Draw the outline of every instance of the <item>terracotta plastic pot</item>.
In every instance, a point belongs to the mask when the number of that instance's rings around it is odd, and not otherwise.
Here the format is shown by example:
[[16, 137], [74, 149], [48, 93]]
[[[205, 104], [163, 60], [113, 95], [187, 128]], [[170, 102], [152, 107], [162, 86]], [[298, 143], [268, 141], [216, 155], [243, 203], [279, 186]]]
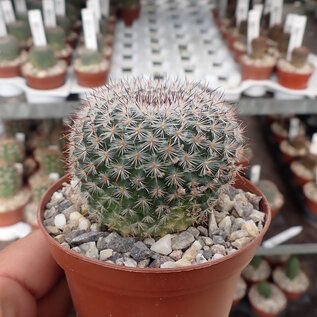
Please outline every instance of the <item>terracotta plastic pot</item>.
[[64, 72], [59, 74], [42, 78], [25, 75], [25, 78], [28, 86], [34, 89], [42, 90], [46, 90], [58, 88], [64, 84], [66, 75], [66, 72]]
[[140, 7], [136, 7], [132, 8], [121, 8], [120, 16], [124, 22], [126, 26], [130, 27], [131, 25], [132, 27], [133, 22], [139, 18], [140, 12]]
[[3, 226], [9, 226], [19, 222], [23, 220], [24, 205], [20, 207], [12, 211], [11, 211], [0, 213], [0, 227]]
[[228, 33], [226, 38], [227, 40], [228, 48], [231, 50], [233, 50], [233, 47], [234, 43], [237, 39], [237, 35], [235, 35]]
[[21, 76], [20, 65], [16, 65], [18, 66], [1, 66], [0, 69], [0, 78], [8, 78]]
[[296, 158], [297, 160], [297, 156], [292, 156], [286, 153], [282, 152], [281, 151], [282, 155], [282, 159], [284, 163], [288, 165], [292, 163]]
[[108, 70], [96, 73], [86, 73], [75, 70], [75, 74], [77, 78], [78, 83], [80, 86], [92, 88], [101, 86], [105, 84], [107, 80]]
[[288, 300], [293, 301], [298, 300], [305, 292], [298, 293], [294, 292], [290, 292], [286, 291], [283, 289], [281, 289], [285, 295]]
[[[245, 247], [230, 255], [215, 261], [188, 267], [174, 269], [130, 268], [91, 259], [64, 248], [49, 235], [42, 224], [45, 207], [50, 200], [54, 192], [61, 188], [63, 183], [70, 181], [70, 176], [66, 175], [50, 188], [41, 200], [38, 212], [38, 223], [47, 241], [52, 254], [56, 261], [65, 271], [75, 308], [77, 312], [77, 317], [102, 317], [106, 316], [119, 317], [130, 317], [134, 316], [143, 317], [173, 317], [177, 316], [186, 317], [228, 317], [235, 289], [241, 272], [251, 260], [260, 244], [262, 239], [270, 224], [271, 216], [268, 204], [264, 197], [261, 201], [261, 209], [266, 215], [264, 228], [260, 235]], [[255, 186], [245, 179], [237, 176], [236, 187], [263, 196]]]
[[271, 75], [273, 72], [274, 66], [265, 67], [261, 67], [250, 65], [247, 64], [242, 62], [240, 58], [241, 72], [242, 80], [252, 79], [257, 80], [264, 80], [269, 79]]
[[317, 202], [314, 201], [309, 198], [305, 195], [305, 201], [307, 209], [314, 215], [317, 216]]
[[242, 56], [247, 53], [246, 52], [245, 50], [241, 50], [237, 49], [233, 44], [233, 50], [234, 58], [236, 62], [239, 62], [241, 57]]
[[288, 72], [282, 70], [277, 66], [276, 71], [277, 69], [277, 75], [278, 83], [283, 86], [292, 89], [305, 89], [307, 86], [308, 81], [312, 74], [312, 72], [307, 74], [300, 74]]

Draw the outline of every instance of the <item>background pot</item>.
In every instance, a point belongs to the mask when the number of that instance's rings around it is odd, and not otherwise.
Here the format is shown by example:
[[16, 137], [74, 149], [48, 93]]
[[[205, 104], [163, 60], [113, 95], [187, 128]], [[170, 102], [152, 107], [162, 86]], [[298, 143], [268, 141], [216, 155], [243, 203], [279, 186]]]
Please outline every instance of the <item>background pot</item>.
[[12, 211], [5, 212], [1, 212], [0, 215], [0, 227], [3, 226], [9, 226], [17, 223], [23, 220], [23, 218], [24, 214], [23, 214], [25, 205], [22, 206]]
[[242, 80], [252, 79], [257, 80], [264, 80], [269, 79], [274, 69], [274, 66], [270, 66], [262, 67], [250, 65], [245, 63], [240, 59], [241, 71]]
[[[106, 315], [114, 317], [130, 317], [134, 316], [143, 317], [173, 317], [177, 316], [186, 317], [228, 317], [235, 289], [241, 272], [251, 260], [260, 244], [263, 237], [269, 226], [271, 216], [268, 204], [264, 197], [261, 202], [261, 210], [266, 213], [266, 219], [263, 231], [256, 239], [240, 250], [230, 255], [215, 261], [177, 269], [145, 269], [124, 267], [90, 259], [64, 248], [47, 233], [42, 223], [45, 206], [50, 200], [53, 193], [60, 189], [63, 183], [69, 181], [69, 175], [66, 175], [50, 188], [43, 197], [38, 210], [38, 221], [41, 229], [46, 238], [51, 251], [56, 261], [65, 271], [78, 317], [102, 317]], [[244, 190], [263, 196], [255, 186], [239, 175], [235, 186]]]
[[27, 84], [30, 88], [41, 90], [45, 90], [54, 89], [64, 85], [65, 80], [66, 72], [64, 72], [53, 76], [49, 76], [42, 78], [26, 75], [24, 76], [26, 80]]
[[277, 67], [277, 75], [278, 83], [283, 86], [292, 89], [305, 89], [307, 86], [308, 81], [312, 74], [313, 73], [303, 74], [299, 74], [295, 73], [287, 72]]
[[107, 79], [108, 72], [107, 70], [96, 73], [81, 72], [77, 70], [75, 70], [75, 73], [78, 83], [80, 86], [92, 88], [97, 87], [104, 85]]
[[17, 66], [1, 66], [0, 69], [0, 78], [8, 78], [21, 76], [20, 65], [15, 65]]
[[126, 26], [132, 26], [133, 22], [139, 18], [140, 12], [140, 7], [136, 7], [132, 8], [121, 8], [120, 16], [124, 22]]

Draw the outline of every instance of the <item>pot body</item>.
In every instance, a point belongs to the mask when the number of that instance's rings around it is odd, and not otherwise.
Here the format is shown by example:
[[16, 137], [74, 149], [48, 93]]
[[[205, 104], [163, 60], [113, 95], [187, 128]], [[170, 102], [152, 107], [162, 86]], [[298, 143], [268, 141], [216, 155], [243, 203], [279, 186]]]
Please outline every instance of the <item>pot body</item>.
[[277, 69], [277, 75], [278, 83], [282, 86], [292, 89], [305, 89], [307, 86], [308, 81], [312, 74], [313, 73], [304, 74], [300, 74], [288, 72], [281, 70], [278, 66]]
[[101, 86], [105, 84], [107, 79], [108, 71], [103, 71], [96, 73], [89, 73], [81, 72], [77, 70], [75, 70], [75, 73], [78, 83], [80, 86], [92, 88]]
[[20, 65], [16, 65], [18, 66], [4, 66], [0, 67], [0, 78], [9, 78], [21, 76]]
[[3, 226], [9, 226], [17, 223], [23, 220], [23, 216], [24, 206], [21, 206], [21, 207], [14, 210], [1, 213], [0, 214], [0, 227]]
[[250, 65], [247, 64], [242, 62], [240, 58], [241, 70], [242, 81], [243, 80], [253, 79], [256, 80], [264, 80], [269, 79], [274, 69], [274, 66], [261, 67]]
[[51, 76], [50, 76], [42, 78], [25, 75], [25, 77], [27, 84], [30, 88], [41, 90], [45, 90], [54, 89], [60, 87], [64, 84], [65, 80], [66, 72]]
[[121, 8], [120, 12], [120, 16], [124, 22], [127, 27], [128, 25], [128, 27], [132, 26], [134, 21], [138, 19], [140, 14], [140, 7], [132, 7], [130, 8]]
[[[240, 250], [219, 260], [182, 268], [173, 269], [129, 268], [90, 259], [62, 247], [48, 234], [42, 224], [45, 207], [50, 200], [54, 192], [61, 188], [63, 183], [69, 181], [69, 176], [65, 176], [48, 190], [41, 201], [38, 212], [38, 221], [41, 229], [46, 238], [54, 258], [65, 271], [75, 307], [79, 317], [162, 317], [228, 317], [235, 289], [242, 270], [246, 267], [253, 257], [269, 225], [271, 217], [267, 201], [263, 198], [261, 202], [261, 210], [266, 213], [266, 219], [264, 229], [258, 237], [249, 244]], [[247, 180], [239, 176], [235, 186], [244, 190], [263, 196], [259, 190]]]

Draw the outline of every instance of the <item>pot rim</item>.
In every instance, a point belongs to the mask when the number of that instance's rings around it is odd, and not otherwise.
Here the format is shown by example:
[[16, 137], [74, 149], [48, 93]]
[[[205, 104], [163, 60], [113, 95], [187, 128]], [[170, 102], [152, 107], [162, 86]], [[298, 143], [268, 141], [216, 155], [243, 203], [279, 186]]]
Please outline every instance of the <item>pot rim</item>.
[[[264, 226], [260, 234], [248, 244], [235, 252], [216, 260], [184, 267], [174, 268], [136, 268], [117, 265], [90, 258], [63, 247], [54, 239], [50, 235], [45, 228], [42, 221], [42, 214], [44, 217], [44, 211], [46, 204], [44, 205], [48, 192], [55, 188], [60, 189], [65, 182], [69, 183], [71, 178], [70, 174], [66, 174], [50, 187], [43, 196], [38, 206], [37, 213], [37, 220], [39, 228], [55, 247], [77, 260], [83, 261], [89, 264], [101, 266], [112, 270], [148, 274], [159, 274], [178, 273], [198, 270], [207, 268], [211, 266], [218, 265], [226, 261], [229, 261], [234, 258], [237, 257], [244, 252], [250, 249], [256, 244], [258, 240], [262, 240], [269, 227], [271, 220], [271, 210], [265, 197], [261, 191], [254, 185], [258, 192], [257, 195], [261, 195], [262, 199], [262, 203], [267, 209]], [[237, 180], [239, 177], [241, 181], [247, 184], [252, 184], [246, 179], [237, 173]]]
[[310, 76], [313, 74], [315, 68], [313, 64], [309, 63], [308, 64], [312, 67], [312, 71], [308, 73], [303, 74], [301, 73], [292, 72], [284, 70], [278, 65], [278, 62], [276, 65], [276, 69], [280, 72], [286, 74], [290, 76], [299, 76], [303, 77]]

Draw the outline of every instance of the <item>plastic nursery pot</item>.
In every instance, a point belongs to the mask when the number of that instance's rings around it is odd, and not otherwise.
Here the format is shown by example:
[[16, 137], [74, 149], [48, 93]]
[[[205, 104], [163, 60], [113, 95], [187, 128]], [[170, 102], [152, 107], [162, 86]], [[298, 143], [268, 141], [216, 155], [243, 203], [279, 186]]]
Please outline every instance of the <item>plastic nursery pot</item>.
[[269, 79], [271, 75], [273, 72], [274, 66], [261, 67], [257, 66], [249, 65], [243, 62], [242, 62], [240, 58], [239, 60], [241, 67], [241, 72], [242, 80], [254, 79], [255, 80], [264, 80]]
[[297, 160], [297, 156], [292, 156], [288, 154], [281, 151], [282, 155], [282, 159], [285, 164], [290, 165], [296, 158]]
[[305, 89], [307, 86], [308, 81], [312, 74], [312, 72], [305, 74], [301, 74], [289, 72], [287, 72], [283, 70], [277, 66], [276, 71], [277, 69], [277, 79], [279, 84], [287, 88], [294, 89]]
[[0, 227], [3, 226], [9, 226], [19, 222], [23, 220], [24, 205], [14, 210], [5, 212], [0, 212]]
[[107, 80], [108, 70], [103, 71], [96, 73], [81, 72], [77, 70], [75, 70], [75, 74], [77, 79], [78, 84], [83, 87], [87, 87], [92, 88], [101, 86], [105, 84]]
[[273, 313], [269, 314], [271, 313], [267, 313], [263, 311], [262, 311], [253, 305], [251, 303], [251, 308], [253, 312], [254, 312], [257, 317], [276, 317], [280, 315], [282, 313], [280, 312], [276, 314]]
[[[69, 182], [70, 176], [66, 175], [51, 187], [45, 194], [40, 203], [38, 211], [38, 223], [46, 239], [51, 252], [56, 261], [64, 270], [66, 274], [74, 305], [77, 312], [77, 317], [102, 317], [106, 316], [119, 317], [130, 317], [134, 316], [143, 317], [191, 317], [195, 316], [204, 317], [228, 317], [235, 289], [241, 272], [251, 260], [260, 244], [262, 239], [270, 224], [271, 216], [268, 203], [264, 197], [261, 201], [261, 209], [266, 215], [264, 228], [260, 235], [250, 243], [236, 252], [218, 260], [192, 266], [174, 269], [134, 268], [120, 266], [88, 258], [64, 248], [49, 235], [42, 224], [45, 207], [55, 192], [61, 188], [64, 182]], [[236, 187], [263, 196], [257, 188], [244, 178], [237, 176]]]
[[26, 75], [25, 76], [25, 77], [27, 84], [30, 88], [41, 90], [46, 90], [58, 88], [64, 84], [66, 75], [66, 72], [64, 72], [53, 76], [41, 77], [42, 78]]
[[234, 35], [230, 33], [228, 33], [226, 38], [228, 46], [229, 49], [232, 50], [233, 50], [233, 47], [234, 43], [237, 39], [237, 35]]
[[288, 300], [293, 301], [300, 299], [305, 292], [296, 293], [294, 292], [289, 292], [283, 289], [281, 289], [285, 295]]
[[8, 78], [21, 76], [20, 65], [15, 65], [17, 66], [1, 66], [0, 69], [0, 78]]
[[129, 27], [132, 26], [133, 22], [139, 18], [140, 12], [140, 7], [135, 7], [131, 8], [121, 8], [120, 16], [123, 21], [124, 21], [125, 25]]

